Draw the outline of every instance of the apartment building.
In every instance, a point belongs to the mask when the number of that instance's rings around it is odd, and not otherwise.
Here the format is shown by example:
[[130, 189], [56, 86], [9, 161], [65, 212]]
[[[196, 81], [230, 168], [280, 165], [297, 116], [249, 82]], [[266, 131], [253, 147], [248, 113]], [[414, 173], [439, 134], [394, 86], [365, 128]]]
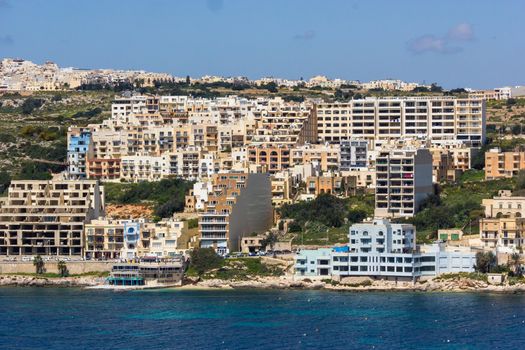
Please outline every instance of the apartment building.
[[104, 211], [104, 189], [96, 180], [13, 180], [9, 188], [6, 201], [0, 208], [0, 255], [45, 255], [82, 256], [84, 247], [84, 226], [92, 220], [102, 215]]
[[321, 103], [316, 106], [318, 138], [323, 142], [338, 143], [342, 140], [348, 140], [352, 138], [359, 138], [372, 141], [376, 139], [396, 139], [408, 137], [435, 140], [457, 140], [472, 146], [481, 146], [485, 139], [485, 102], [480, 99], [460, 99], [452, 97], [440, 97], [375, 98], [369, 98], [344, 102]]
[[267, 101], [267, 105], [260, 109], [256, 115], [256, 122], [257, 128], [251, 143], [261, 145], [284, 146], [290, 147], [307, 142], [312, 143], [317, 142], [317, 137], [314, 106], [307, 103], [296, 103], [286, 102], [280, 98], [276, 98]]
[[509, 252], [513, 252], [522, 247], [525, 234], [525, 218], [513, 217], [501, 217], [499, 218], [482, 218], [480, 221], [480, 238], [483, 245], [488, 248], [498, 248], [502, 250], [506, 248]]
[[75, 179], [84, 179], [87, 177], [86, 164], [86, 160], [89, 147], [91, 140], [91, 130], [84, 128], [69, 127], [68, 131], [67, 146], [67, 154], [68, 168], [67, 170], [70, 178]]
[[516, 150], [512, 152], [502, 152], [499, 148], [494, 148], [485, 153], [485, 179], [489, 180], [501, 178], [510, 178], [518, 174], [521, 170], [525, 170], [525, 152]]
[[293, 165], [300, 164], [317, 163], [322, 171], [335, 171], [339, 169], [340, 159], [340, 148], [332, 145], [317, 145], [305, 144], [291, 149], [291, 161]]
[[201, 211], [205, 209], [206, 204], [208, 200], [208, 194], [212, 192], [213, 188], [212, 184], [209, 180], [204, 182], [194, 182], [193, 187], [185, 197], [185, 205], [184, 212], [192, 212]]
[[151, 231], [148, 256], [155, 256], [160, 258], [165, 257], [174, 257], [180, 254], [184, 250], [188, 247], [182, 242], [181, 237], [187, 232], [188, 228], [187, 221], [183, 221], [171, 219], [163, 219], [157, 223], [153, 222], [149, 222], [144, 225]]
[[145, 181], [158, 181], [169, 175], [169, 167], [166, 163], [166, 158], [162, 156], [123, 156], [121, 163], [121, 170], [120, 178], [126, 181], [132, 182]]
[[342, 176], [334, 174], [326, 174], [319, 176], [313, 176], [307, 177], [305, 181], [306, 185], [306, 193], [315, 195], [316, 196], [323, 194], [327, 194], [348, 196], [355, 195], [357, 190], [357, 178], [354, 176]]
[[261, 166], [268, 172], [272, 174], [288, 169], [292, 163], [290, 148], [286, 147], [268, 146], [249, 146], [247, 149], [249, 163]]
[[313, 250], [302, 250], [295, 256], [295, 276], [319, 276], [340, 278], [350, 276], [366, 276], [376, 278], [389, 278], [413, 280], [426, 276], [434, 276], [444, 273], [472, 272], [475, 261], [475, 253], [447, 250], [444, 245], [436, 244], [419, 250], [415, 242], [416, 233], [415, 226], [408, 224], [394, 224], [387, 220], [375, 220], [371, 222], [366, 222], [352, 225], [349, 230], [349, 244], [343, 247], [325, 248]]
[[118, 220], [113, 220], [102, 217], [93, 220], [89, 223], [86, 223], [84, 227], [84, 240], [85, 244], [83, 257], [89, 260], [94, 259], [117, 259], [119, 258], [124, 245], [124, 226], [122, 222]]
[[368, 153], [368, 141], [360, 139], [353, 139], [349, 140], [340, 140], [340, 164], [339, 169], [342, 171], [350, 171], [351, 169], [360, 168], [360, 169], [365, 168], [369, 166]]
[[117, 158], [116, 159], [94, 158], [90, 159], [88, 158], [86, 165], [86, 170], [87, 178], [92, 179], [110, 181], [115, 181], [120, 180], [121, 176], [121, 159]]
[[482, 199], [482, 205], [484, 209], [485, 218], [480, 219], [480, 238], [484, 247], [493, 248], [497, 248], [501, 251], [513, 252], [522, 247], [525, 237], [525, 197], [513, 197], [511, 191], [503, 190], [496, 196], [491, 199]]
[[420, 203], [429, 195], [433, 193], [432, 176], [432, 156], [428, 149], [419, 149], [411, 148], [397, 149], [393, 149], [380, 151], [376, 159], [376, 188], [375, 217], [412, 217], [419, 209]]
[[432, 158], [432, 181], [435, 183], [440, 183], [448, 181], [454, 181], [458, 179], [460, 171], [456, 171], [454, 167], [454, 161], [452, 155], [448, 151], [439, 149], [437, 150], [431, 150]]
[[213, 189], [208, 196], [208, 201], [205, 206], [204, 212], [199, 214], [199, 238], [201, 247], [212, 247], [220, 254], [227, 254], [231, 252], [240, 251], [240, 243], [243, 236], [254, 233], [263, 233], [271, 227], [273, 219], [272, 198], [270, 178], [267, 174], [256, 173], [252, 174], [242, 173], [223, 173], [214, 175], [212, 179]]
[[361, 169], [354, 169], [347, 171], [341, 171], [342, 176], [351, 176], [356, 178], [356, 187], [359, 189], [364, 189], [370, 191], [375, 190], [376, 186], [376, 173], [375, 168], [363, 168]]
[[271, 181], [272, 203], [275, 207], [279, 207], [284, 204], [288, 204], [292, 203], [292, 180], [291, 176], [286, 172], [278, 173], [271, 177]]

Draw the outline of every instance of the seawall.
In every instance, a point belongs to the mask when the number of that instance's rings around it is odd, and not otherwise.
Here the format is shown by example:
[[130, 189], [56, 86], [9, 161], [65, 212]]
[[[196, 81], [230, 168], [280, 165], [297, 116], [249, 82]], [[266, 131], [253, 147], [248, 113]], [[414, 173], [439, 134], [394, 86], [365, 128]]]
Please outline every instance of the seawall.
[[[111, 269], [114, 262], [86, 261], [79, 261], [67, 262], [66, 260], [66, 264], [69, 274], [82, 274], [92, 272], [109, 272]], [[0, 274], [35, 273], [35, 267], [32, 262], [0, 262]], [[45, 272], [50, 273], [58, 273], [57, 262], [55, 261], [44, 262]]]

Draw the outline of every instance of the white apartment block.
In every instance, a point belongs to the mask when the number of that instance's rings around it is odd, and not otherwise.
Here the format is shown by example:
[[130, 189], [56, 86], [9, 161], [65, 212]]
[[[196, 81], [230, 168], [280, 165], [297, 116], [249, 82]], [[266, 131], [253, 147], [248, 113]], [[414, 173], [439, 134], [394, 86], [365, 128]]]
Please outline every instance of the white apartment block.
[[427, 276], [432, 277], [443, 273], [472, 272], [475, 261], [475, 254], [469, 251], [456, 251], [448, 249], [442, 244], [435, 244], [420, 250], [418, 248], [415, 241], [416, 233], [415, 226], [408, 224], [395, 224], [385, 220], [376, 220], [369, 222], [352, 225], [349, 230], [349, 246], [308, 250], [302, 250], [295, 256], [295, 276], [320, 276], [329, 277], [366, 276], [374, 278], [401, 278], [414, 280], [418, 278]]

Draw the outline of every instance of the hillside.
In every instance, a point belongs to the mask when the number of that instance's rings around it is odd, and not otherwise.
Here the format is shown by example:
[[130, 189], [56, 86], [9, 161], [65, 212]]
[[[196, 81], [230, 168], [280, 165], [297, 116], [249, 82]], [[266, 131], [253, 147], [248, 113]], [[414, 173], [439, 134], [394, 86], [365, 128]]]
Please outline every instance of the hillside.
[[0, 126], [0, 178], [3, 185], [8, 178], [31, 179], [42, 179], [49, 178], [49, 171], [58, 171], [64, 168], [62, 164], [66, 158], [66, 136], [68, 125], [85, 125], [98, 122], [109, 116], [110, 106], [114, 96], [113, 92], [105, 91], [73, 92], [37, 92], [29, 95], [11, 94], [0, 95], [0, 118], [2, 122]]

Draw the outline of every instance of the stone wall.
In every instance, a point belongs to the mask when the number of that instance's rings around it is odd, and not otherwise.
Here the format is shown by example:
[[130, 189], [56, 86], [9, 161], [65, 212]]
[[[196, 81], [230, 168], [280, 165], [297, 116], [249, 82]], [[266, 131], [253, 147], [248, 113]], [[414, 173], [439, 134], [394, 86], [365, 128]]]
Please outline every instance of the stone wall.
[[[66, 262], [66, 265], [70, 274], [80, 274], [92, 272], [101, 272], [110, 271], [114, 263], [114, 262], [85, 261]], [[32, 262], [0, 262], [0, 274], [35, 273], [35, 267]], [[45, 268], [47, 273], [58, 273], [57, 265], [57, 261], [49, 261], [45, 263]]]

